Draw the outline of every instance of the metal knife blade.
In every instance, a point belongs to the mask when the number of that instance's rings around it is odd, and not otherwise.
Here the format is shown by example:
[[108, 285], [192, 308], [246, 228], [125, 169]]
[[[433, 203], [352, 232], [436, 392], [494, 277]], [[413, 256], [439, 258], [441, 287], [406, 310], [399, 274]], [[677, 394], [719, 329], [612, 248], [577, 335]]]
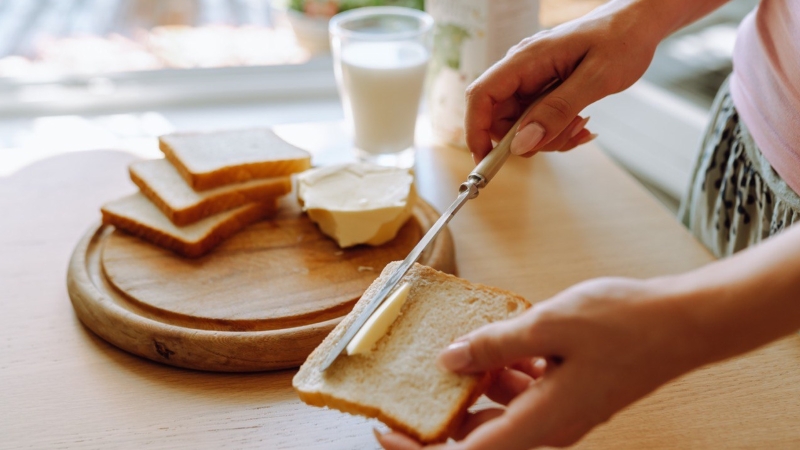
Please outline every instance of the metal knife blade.
[[[417, 244], [390, 277], [378, 293], [373, 297], [355, 320], [347, 329], [344, 334], [326, 357], [320, 369], [322, 371], [326, 370], [346, 347], [351, 340], [372, 314], [391, 293], [402, 278], [419, 258], [425, 249], [469, 198], [470, 190], [464, 190]], [[477, 188], [473, 187], [475, 195], [477, 195]]]
[[419, 258], [426, 248], [467, 201], [478, 196], [480, 190], [488, 184], [509, 157], [511, 142], [522, 119], [533, 106], [548, 93], [555, 89], [555, 84], [547, 89], [533, 102], [509, 131], [495, 147], [475, 168], [468, 176], [466, 181], [461, 184], [457, 198], [428, 231], [399, 266], [376, 295], [370, 300], [367, 305], [345, 331], [337, 343], [333, 346], [320, 367], [320, 371], [325, 371], [338, 357], [359, 330], [379, 306], [391, 293], [411, 267]]

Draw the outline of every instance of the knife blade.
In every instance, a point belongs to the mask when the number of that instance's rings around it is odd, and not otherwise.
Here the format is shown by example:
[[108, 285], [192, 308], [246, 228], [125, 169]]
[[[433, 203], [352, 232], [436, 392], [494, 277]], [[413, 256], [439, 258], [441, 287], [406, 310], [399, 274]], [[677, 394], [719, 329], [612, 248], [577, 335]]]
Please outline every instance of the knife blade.
[[424, 250], [434, 239], [467, 201], [478, 196], [480, 189], [484, 188], [493, 178], [510, 156], [510, 149], [511, 143], [522, 120], [534, 105], [555, 88], [555, 84], [550, 86], [535, 99], [503, 138], [473, 170], [468, 176], [466, 181], [460, 185], [457, 198], [428, 231], [391, 275], [383, 286], [348, 327], [343, 335], [331, 349], [320, 367], [320, 371], [325, 371], [338, 357], [368, 319], [386, 298], [391, 294], [402, 278], [419, 258]]

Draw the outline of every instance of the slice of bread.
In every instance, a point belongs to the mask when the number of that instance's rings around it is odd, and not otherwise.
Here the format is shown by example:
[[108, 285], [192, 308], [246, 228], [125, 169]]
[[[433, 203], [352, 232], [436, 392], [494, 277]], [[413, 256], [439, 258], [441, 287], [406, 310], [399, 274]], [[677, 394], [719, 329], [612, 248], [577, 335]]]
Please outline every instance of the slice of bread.
[[185, 257], [198, 257], [205, 254], [218, 244], [241, 229], [257, 221], [274, 212], [277, 208], [277, 200], [264, 203], [251, 203], [232, 210], [217, 214], [185, 227], [177, 227], [151, 202], [139, 192], [106, 204], [101, 209], [104, 224], [114, 226], [159, 246], [173, 251]]
[[260, 179], [221, 187], [201, 192], [197, 192], [187, 185], [176, 169], [165, 159], [138, 161], [129, 166], [130, 177], [145, 196], [149, 199], [177, 226], [189, 225], [209, 216], [253, 202], [266, 202], [289, 193], [292, 188], [291, 178], [287, 176]]
[[522, 297], [502, 290], [473, 283], [416, 263], [402, 280], [411, 284], [411, 290], [399, 316], [384, 336], [377, 341], [370, 353], [350, 356], [343, 353], [324, 373], [318, 369], [331, 348], [400, 263], [394, 262], [389, 264], [367, 290], [354, 308], [311, 354], [293, 379], [293, 385], [303, 401], [313, 406], [326, 406], [353, 414], [377, 418], [392, 428], [414, 437], [424, 443], [444, 441], [461, 421], [468, 407], [480, 396], [490, 380], [488, 376], [458, 375], [439, 369], [435, 363], [438, 353], [455, 339], [488, 323], [513, 317], [531, 305]]
[[310, 168], [310, 154], [288, 143], [279, 137], [270, 129], [251, 129], [196, 133], [181, 133], [166, 135], [159, 138], [160, 149], [193, 189], [201, 191], [254, 179], [290, 175]]

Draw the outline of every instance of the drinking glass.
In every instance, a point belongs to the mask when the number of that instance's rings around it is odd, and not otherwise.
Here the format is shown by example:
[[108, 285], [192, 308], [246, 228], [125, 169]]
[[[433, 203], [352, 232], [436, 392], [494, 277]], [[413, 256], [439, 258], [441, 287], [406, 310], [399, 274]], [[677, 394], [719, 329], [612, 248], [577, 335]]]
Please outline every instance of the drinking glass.
[[340, 13], [331, 19], [329, 28], [335, 73], [348, 127], [352, 133], [356, 154], [360, 160], [394, 167], [412, 167], [414, 159], [414, 138], [416, 121], [431, 51], [433, 18], [423, 11], [399, 7], [364, 7]]

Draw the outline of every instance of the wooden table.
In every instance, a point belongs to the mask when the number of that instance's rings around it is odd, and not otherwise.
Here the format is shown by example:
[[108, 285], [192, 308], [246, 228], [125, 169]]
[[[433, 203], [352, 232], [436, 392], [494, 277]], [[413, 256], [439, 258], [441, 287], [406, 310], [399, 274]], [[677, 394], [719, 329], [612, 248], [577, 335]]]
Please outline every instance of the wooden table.
[[[301, 404], [290, 387], [293, 371], [239, 375], [196, 372], [172, 368], [135, 357], [106, 344], [82, 326], [73, 313], [65, 287], [65, 273], [71, 250], [87, 228], [99, 219], [99, 204], [134, 190], [125, 173], [133, 157], [121, 152], [93, 151], [53, 157], [0, 180], [0, 291], [3, 304], [0, 320], [0, 442], [2, 448], [295, 448], [349, 449], [377, 447], [370, 430], [379, 423]], [[657, 202], [591, 144], [570, 153], [541, 155], [531, 160], [513, 158], [481, 196], [464, 207], [452, 224], [459, 269], [464, 278], [516, 291], [536, 302], [583, 279], [606, 275], [644, 277], [687, 270], [712, 260], [708, 254]], [[663, 448], [800, 447], [800, 336], [791, 336], [749, 355], [697, 371], [666, 386], [593, 432], [582, 444], [588, 448]], [[473, 166], [464, 151], [447, 148], [422, 148], [418, 157], [418, 184], [421, 195], [441, 210], [452, 200], [457, 186]]]

